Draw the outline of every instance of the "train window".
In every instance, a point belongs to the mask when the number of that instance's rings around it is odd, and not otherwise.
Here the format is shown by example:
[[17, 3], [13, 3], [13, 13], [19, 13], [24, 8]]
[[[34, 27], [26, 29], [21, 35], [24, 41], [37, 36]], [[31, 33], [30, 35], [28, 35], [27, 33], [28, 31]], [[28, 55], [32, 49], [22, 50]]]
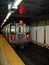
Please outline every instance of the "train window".
[[23, 26], [19, 26], [19, 33], [23, 33]]
[[15, 32], [15, 26], [11, 26], [11, 32]]
[[26, 32], [30, 32], [29, 26], [26, 26]]
[[26, 32], [26, 27], [24, 27], [24, 32]]
[[11, 29], [11, 32], [15, 32], [15, 29]]

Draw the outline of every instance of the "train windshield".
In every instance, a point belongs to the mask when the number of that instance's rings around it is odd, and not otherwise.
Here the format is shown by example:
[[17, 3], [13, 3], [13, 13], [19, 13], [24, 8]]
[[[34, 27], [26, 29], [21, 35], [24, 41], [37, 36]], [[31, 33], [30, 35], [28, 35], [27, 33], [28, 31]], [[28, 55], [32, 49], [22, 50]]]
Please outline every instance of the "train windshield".
[[29, 32], [30, 30], [29, 26], [26, 26], [26, 32]]
[[15, 32], [15, 26], [11, 26], [11, 32]]
[[19, 26], [19, 33], [23, 33], [23, 26]]

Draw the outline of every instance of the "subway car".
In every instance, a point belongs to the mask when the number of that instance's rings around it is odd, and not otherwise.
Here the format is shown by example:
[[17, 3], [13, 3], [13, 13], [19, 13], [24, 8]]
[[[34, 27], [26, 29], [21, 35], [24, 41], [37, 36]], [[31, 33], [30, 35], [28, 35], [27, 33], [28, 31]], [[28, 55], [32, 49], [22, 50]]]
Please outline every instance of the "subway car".
[[19, 23], [11, 23], [5, 26], [4, 27], [2, 30], [3, 34], [7, 40], [8, 40], [11, 45], [17, 45], [21, 47], [22, 48], [27, 45], [28, 45], [28, 44], [30, 41], [30, 26], [25, 23], [24, 24], [22, 20], [20, 20]]

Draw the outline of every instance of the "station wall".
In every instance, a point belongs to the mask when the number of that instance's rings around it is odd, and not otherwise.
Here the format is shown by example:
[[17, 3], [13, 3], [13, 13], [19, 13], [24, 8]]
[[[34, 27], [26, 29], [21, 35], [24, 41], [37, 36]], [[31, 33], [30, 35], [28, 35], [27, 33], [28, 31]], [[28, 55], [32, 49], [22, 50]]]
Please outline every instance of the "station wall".
[[45, 43], [49, 45], [49, 19], [47, 22], [46, 20], [45, 32]]
[[49, 20], [45, 21], [43, 21], [33, 22], [31, 28], [31, 40], [34, 42], [44, 44], [48, 44], [49, 46]]

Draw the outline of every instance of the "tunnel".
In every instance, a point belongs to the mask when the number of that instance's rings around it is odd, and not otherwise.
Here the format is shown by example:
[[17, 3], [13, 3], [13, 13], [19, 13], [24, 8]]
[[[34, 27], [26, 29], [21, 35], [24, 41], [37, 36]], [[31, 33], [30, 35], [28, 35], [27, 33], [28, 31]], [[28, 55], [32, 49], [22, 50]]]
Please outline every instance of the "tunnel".
[[0, 3], [0, 65], [49, 65], [49, 0], [1, 0]]

